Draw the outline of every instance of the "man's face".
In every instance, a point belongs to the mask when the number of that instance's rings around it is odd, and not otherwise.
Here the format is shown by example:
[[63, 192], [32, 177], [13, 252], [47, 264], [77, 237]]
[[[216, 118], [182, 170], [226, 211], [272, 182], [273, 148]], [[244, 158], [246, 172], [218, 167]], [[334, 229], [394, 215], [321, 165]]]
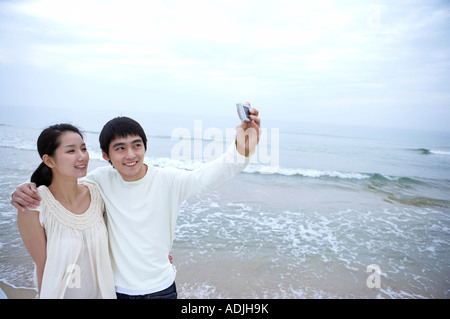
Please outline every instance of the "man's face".
[[110, 161], [115, 169], [119, 172], [124, 181], [135, 181], [139, 180], [145, 176], [147, 169], [143, 162], [146, 151], [143, 141], [138, 135], [131, 135], [124, 138], [119, 138], [112, 140], [109, 146], [109, 156], [104, 152], [102, 152], [104, 159]]

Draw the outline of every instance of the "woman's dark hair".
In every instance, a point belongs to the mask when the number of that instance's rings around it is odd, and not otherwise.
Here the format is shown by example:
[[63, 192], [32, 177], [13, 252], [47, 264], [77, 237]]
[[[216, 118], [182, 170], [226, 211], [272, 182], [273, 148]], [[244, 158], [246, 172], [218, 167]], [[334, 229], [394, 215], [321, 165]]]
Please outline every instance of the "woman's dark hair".
[[100, 134], [99, 139], [100, 146], [103, 152], [105, 152], [109, 157], [109, 146], [111, 142], [115, 139], [120, 138], [125, 138], [129, 136], [138, 135], [142, 140], [146, 151], [147, 149], [147, 140], [146, 135], [143, 129], [140, 124], [136, 121], [130, 118], [126, 117], [116, 117], [105, 124]]
[[[37, 149], [39, 154], [41, 158], [46, 154], [49, 156], [54, 156], [55, 151], [60, 145], [60, 138], [62, 134], [68, 131], [74, 132], [78, 134], [83, 138], [83, 136], [79, 129], [74, 126], [70, 124], [57, 124], [49, 127], [43, 130], [38, 138], [37, 143]], [[43, 162], [42, 162], [31, 176], [31, 182], [35, 183], [37, 187], [44, 185], [48, 187], [51, 183], [53, 178], [51, 169]]]

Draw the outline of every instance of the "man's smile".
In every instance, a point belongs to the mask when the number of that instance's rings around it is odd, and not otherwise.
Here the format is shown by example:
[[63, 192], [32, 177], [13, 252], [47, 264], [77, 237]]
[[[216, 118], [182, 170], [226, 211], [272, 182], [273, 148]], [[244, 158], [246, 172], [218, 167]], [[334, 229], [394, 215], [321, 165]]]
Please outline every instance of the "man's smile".
[[124, 165], [128, 167], [132, 167], [136, 165], [138, 162], [136, 161], [132, 162], [126, 163]]

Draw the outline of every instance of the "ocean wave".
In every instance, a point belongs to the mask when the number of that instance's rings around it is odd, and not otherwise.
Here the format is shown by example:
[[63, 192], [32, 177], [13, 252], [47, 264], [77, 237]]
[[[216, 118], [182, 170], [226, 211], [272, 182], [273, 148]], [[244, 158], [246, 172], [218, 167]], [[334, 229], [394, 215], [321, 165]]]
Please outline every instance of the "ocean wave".
[[[278, 166], [274, 166], [251, 163], [244, 169], [244, 173], [260, 175], [270, 175], [291, 176], [295, 176], [315, 178], [319, 178], [323, 177], [326, 178], [353, 179], [357, 179], [359, 180], [372, 178], [373, 174], [369, 174], [350, 172], [331, 171], [314, 169], [288, 168]], [[184, 161], [163, 157], [147, 157], [146, 162], [152, 165], [160, 167], [173, 167], [181, 169], [193, 170], [201, 167], [206, 164], [198, 161]]]
[[439, 151], [431, 150], [431, 152], [430, 150], [431, 154], [440, 155], [450, 155], [450, 151]]
[[386, 201], [389, 202], [395, 202], [406, 205], [410, 206], [421, 207], [437, 207], [446, 208], [450, 206], [450, 201], [442, 199], [439, 199], [422, 196], [400, 196], [392, 194], [388, 194]]
[[346, 172], [325, 170], [313, 169], [292, 168], [288, 168], [272, 166], [260, 165], [258, 164], [254, 165], [250, 164], [243, 172], [249, 173], [269, 175], [294, 176], [306, 177], [313, 178], [328, 178], [351, 179], [355, 179], [359, 180], [371, 178], [371, 174], [367, 174], [354, 172]]
[[184, 161], [173, 159], [166, 157], [146, 157], [146, 163], [150, 164], [154, 166], [163, 167], [172, 167], [181, 169], [192, 170], [202, 167], [202, 166], [206, 164], [199, 161]]
[[423, 155], [450, 155], [450, 151], [447, 151], [435, 150], [424, 148], [419, 148], [415, 149], [412, 149], [410, 150], [419, 153]]
[[[297, 183], [295, 179], [309, 179], [331, 183], [337, 186], [350, 183], [359, 191], [364, 190], [381, 194], [386, 202], [418, 207], [450, 207], [450, 201], [443, 197], [437, 194], [428, 197], [424, 192], [428, 193], [430, 189], [436, 189], [437, 186], [435, 181], [403, 176], [394, 176], [378, 173], [347, 172], [328, 170], [275, 167], [253, 163], [250, 163], [242, 173], [263, 178], [267, 177], [285, 179], [290, 179], [293, 184]], [[175, 167], [181, 169], [193, 170], [203, 166], [205, 163], [194, 161], [185, 162], [168, 158], [149, 158], [147, 162], [152, 165], [162, 167]], [[275, 182], [272, 178], [270, 182]]]
[[[366, 180], [376, 183], [382, 183], [395, 182], [401, 184], [422, 184], [423, 182], [417, 179], [411, 177], [391, 176], [380, 173], [370, 173], [332, 170], [328, 170], [309, 168], [294, 168], [279, 166], [274, 166], [255, 163], [250, 163], [243, 172], [248, 174], [276, 176], [284, 177], [344, 180], [357, 180], [361, 181]], [[168, 157], [147, 157], [145, 159], [148, 164], [159, 167], [172, 167], [181, 169], [192, 170], [205, 166], [205, 162], [195, 160], [187, 161], [179, 160]], [[7, 140], [0, 141], [0, 147], [36, 151], [36, 146], [34, 142]], [[103, 157], [100, 151], [93, 150], [89, 150], [90, 158], [92, 160], [104, 161]], [[426, 149], [420, 149], [421, 151], [435, 154], [439, 154], [439, 151], [433, 151]], [[450, 152], [440, 152], [445, 155]]]
[[[428, 181], [414, 177], [398, 176], [392, 176], [381, 173], [374, 173], [319, 169], [313, 168], [298, 168], [266, 165], [258, 163], [250, 163], [242, 173], [254, 175], [280, 177], [316, 179], [334, 181], [339, 182], [351, 181], [368, 182], [370, 188], [383, 189], [387, 186], [404, 187], [427, 186]], [[148, 164], [159, 167], [172, 167], [181, 169], [192, 170], [205, 166], [205, 162], [194, 160], [186, 161], [170, 158], [172, 157], [153, 157], [147, 156], [145, 159]], [[0, 140], [0, 147], [31, 151], [36, 151], [36, 147], [35, 142], [12, 138]], [[100, 150], [95, 150], [89, 149], [90, 159], [100, 161], [106, 164]], [[415, 151], [425, 154], [435, 154], [450, 155], [450, 152], [427, 149], [415, 149]]]
[[35, 142], [31, 143], [31, 142], [22, 141], [6, 140], [2, 140], [0, 143], [0, 147], [4, 148], [21, 150], [25, 150], [29, 151], [29, 150], [33, 151], [37, 151], [36, 144]]
[[407, 185], [408, 184], [424, 184], [426, 183], [422, 181], [411, 177], [404, 177], [392, 176], [376, 173], [372, 174], [368, 174], [370, 175], [370, 180], [374, 182], [396, 182], [399, 184]]
[[[304, 168], [290, 168], [279, 166], [272, 166], [255, 163], [251, 163], [244, 169], [243, 173], [258, 175], [268, 175], [284, 177], [312, 178], [323, 179], [346, 180], [358, 180], [360, 181], [367, 180], [376, 184], [393, 182], [397, 184], [406, 185], [421, 185], [427, 183], [413, 177], [391, 176], [380, 173], [344, 172], [346, 171], [327, 170]], [[205, 165], [206, 163], [195, 161], [184, 161], [173, 159], [166, 157], [147, 157], [146, 162], [152, 165], [160, 167], [173, 167], [181, 169], [192, 170], [199, 168]]]
[[407, 185], [411, 184], [421, 185], [426, 184], [426, 182], [412, 177], [392, 176], [380, 173], [347, 172], [343, 171], [330, 170], [310, 169], [294, 168], [274, 167], [256, 164], [250, 164], [243, 172], [247, 173], [265, 175], [274, 175], [307, 178], [329, 179], [338, 180], [340, 179], [345, 180], [357, 180], [362, 181], [366, 180], [376, 184], [384, 184], [393, 182], [397, 184]]

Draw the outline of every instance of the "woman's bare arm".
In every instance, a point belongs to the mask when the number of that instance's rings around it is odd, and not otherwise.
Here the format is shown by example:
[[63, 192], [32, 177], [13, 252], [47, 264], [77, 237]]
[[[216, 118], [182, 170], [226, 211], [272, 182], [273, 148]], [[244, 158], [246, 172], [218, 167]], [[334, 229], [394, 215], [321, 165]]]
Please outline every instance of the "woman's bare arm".
[[36, 211], [32, 211], [27, 208], [25, 212], [18, 211], [17, 220], [18, 228], [24, 244], [26, 248], [36, 264], [37, 269], [38, 287], [39, 293], [40, 293], [44, 268], [46, 260], [46, 237], [44, 229], [40, 223], [39, 218], [39, 213]]

